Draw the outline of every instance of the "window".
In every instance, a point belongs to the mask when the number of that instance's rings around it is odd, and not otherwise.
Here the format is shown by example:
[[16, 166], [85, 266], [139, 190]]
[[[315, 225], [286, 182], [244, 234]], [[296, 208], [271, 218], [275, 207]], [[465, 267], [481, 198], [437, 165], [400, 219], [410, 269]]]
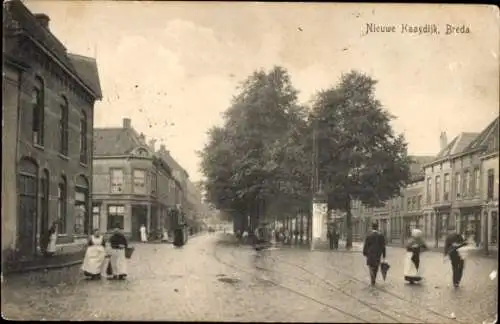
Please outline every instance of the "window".
[[111, 192], [114, 193], [121, 193], [123, 190], [124, 175], [122, 169], [111, 169]]
[[440, 201], [440, 191], [441, 181], [440, 176], [436, 176], [435, 179], [435, 201], [438, 202]]
[[470, 173], [468, 170], [464, 172], [464, 177], [462, 181], [462, 186], [463, 184], [462, 191], [464, 197], [468, 197], [469, 196], [470, 180]]
[[431, 196], [432, 184], [432, 180], [433, 179], [429, 178], [427, 180], [426, 196], [426, 200], [427, 204], [430, 204], [431, 202]]
[[82, 115], [80, 121], [80, 162], [86, 164], [88, 163], [87, 144], [87, 118], [86, 113], [82, 110]]
[[61, 177], [60, 181], [58, 185], [58, 218], [60, 221], [60, 225], [58, 229], [59, 234], [66, 234], [67, 232], [67, 182], [65, 176]]
[[413, 198], [412, 196], [412, 203], [411, 201], [412, 209], [412, 210], [416, 210], [417, 198], [415, 195]]
[[32, 95], [32, 102], [33, 116], [32, 125], [33, 143], [42, 146], [44, 145], [44, 116], [45, 118], [44, 109], [44, 87], [43, 82], [41, 78], [36, 78], [34, 87]]
[[125, 207], [123, 206], [110, 205], [109, 207], [108, 205], [107, 224], [107, 229], [110, 230], [117, 227], [124, 228]]
[[133, 189], [134, 193], [142, 194], [146, 194], [146, 173], [144, 170], [134, 169], [133, 172]]
[[457, 172], [455, 175], [455, 180], [454, 185], [455, 193], [457, 198], [461, 198], [461, 174]]
[[410, 211], [411, 211], [411, 198], [407, 198], [407, 210]]
[[487, 172], [487, 199], [489, 200], [493, 200], [494, 196], [494, 181], [495, 183], [494, 176], [494, 169], [489, 169]]
[[93, 230], [100, 229], [100, 205], [93, 205], [92, 210], [92, 226]]
[[490, 243], [496, 244], [498, 239], [498, 214], [496, 211], [492, 211], [491, 214], [491, 232]]
[[450, 176], [447, 172], [446, 174], [444, 174], [443, 192], [443, 199], [444, 201], [448, 201], [449, 200], [450, 184]]
[[480, 172], [479, 168], [475, 168], [474, 171], [473, 188], [472, 187], [473, 196], [479, 196], [480, 192]]
[[422, 199], [422, 195], [418, 195], [417, 200], [417, 210], [420, 210], [421, 208]]
[[68, 156], [68, 140], [69, 142], [68, 133], [68, 116], [69, 112], [67, 99], [64, 97], [62, 97], [62, 102], [60, 108], [59, 136], [60, 144], [59, 150], [62, 155]]
[[150, 178], [151, 184], [151, 192], [152, 194], [156, 194], [157, 190], [158, 177], [157, 173], [153, 171], [151, 174], [151, 180]]

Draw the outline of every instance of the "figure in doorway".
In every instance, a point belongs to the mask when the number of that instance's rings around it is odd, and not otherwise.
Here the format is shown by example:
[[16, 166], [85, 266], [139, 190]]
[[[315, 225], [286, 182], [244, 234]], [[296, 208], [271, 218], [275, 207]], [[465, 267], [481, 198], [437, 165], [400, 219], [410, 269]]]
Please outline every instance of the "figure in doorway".
[[144, 224], [142, 224], [140, 228], [140, 232], [141, 240], [142, 243], [146, 243], [147, 241], [147, 230]]
[[44, 242], [45, 247], [44, 254], [47, 257], [53, 256], [55, 254], [56, 250], [56, 244], [58, 232], [58, 228], [60, 225], [60, 220], [54, 220], [51, 226], [45, 235]]

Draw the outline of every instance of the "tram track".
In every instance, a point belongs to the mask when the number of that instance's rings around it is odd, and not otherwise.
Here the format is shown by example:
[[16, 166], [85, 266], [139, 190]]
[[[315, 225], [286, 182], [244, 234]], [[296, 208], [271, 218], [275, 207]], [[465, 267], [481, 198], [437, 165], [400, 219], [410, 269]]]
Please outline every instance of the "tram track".
[[[375, 286], [374, 287], [376, 290], [411, 305], [413, 307], [418, 307], [421, 311], [425, 311], [430, 314], [432, 314], [436, 317], [441, 321], [466, 324], [456, 319], [453, 319], [434, 310], [413, 300], [409, 300], [395, 293], [379, 287]], [[335, 286], [334, 284], [308, 269], [303, 265], [287, 261], [279, 257], [273, 256], [266, 256], [272, 259], [276, 262], [280, 262], [299, 269], [317, 278], [324, 283], [329, 286], [351, 297], [352, 298], [357, 299], [360, 303], [364, 304], [365, 302]], [[326, 267], [326, 269], [333, 270], [339, 274], [354, 281], [358, 283], [366, 284], [366, 281], [339, 269], [339, 267], [331, 266], [331, 265]], [[418, 321], [422, 321], [422, 319], [418, 317], [412, 315], [404, 314], [400, 312], [396, 311], [390, 311], [392, 312]]]
[[[382, 310], [380, 305], [371, 303], [361, 299], [351, 294], [338, 285], [336, 285], [304, 267], [303, 265], [286, 261], [278, 257], [269, 255], [269, 251], [259, 252], [260, 256], [298, 269], [313, 277], [322, 284], [313, 283], [309, 280], [307, 281], [302, 278], [288, 274], [285, 277], [302, 282], [306, 282], [325, 289], [325, 284], [330, 292], [338, 292], [352, 299], [361, 304], [365, 307], [396, 323], [401, 323], [403, 318], [409, 319], [411, 323], [429, 323], [436, 322], [436, 319], [431, 320], [409, 314], [406, 312], [395, 310]], [[376, 286], [376, 290], [381, 292], [408, 304], [413, 307], [418, 306], [420, 313], [423, 309], [426, 313], [427, 317], [435, 317], [439, 319], [439, 322], [445, 322], [464, 323], [459, 321], [450, 319], [450, 318], [427, 307], [404, 298], [396, 294]], [[357, 277], [346, 273], [340, 270], [336, 267], [327, 267], [331, 269], [355, 282], [366, 284], [365, 280], [360, 279]], [[257, 269], [272, 272], [275, 270], [262, 267], [256, 267]], [[233, 258], [237, 249], [233, 249], [230, 254]], [[275, 285], [280, 286], [281, 284], [274, 282]], [[294, 288], [286, 287], [289, 290]], [[324, 306], [324, 301], [320, 303]], [[242, 271], [244, 269], [237, 268]]]
[[[337, 312], [355, 320], [359, 322], [366, 323], [370, 323], [373, 321], [363, 319], [363, 318], [357, 315], [347, 311], [339, 307], [334, 306], [317, 299], [302, 292], [293, 288], [287, 286], [273, 280], [266, 279], [261, 276], [256, 276], [254, 271], [250, 271], [245, 269], [244, 268], [225, 261], [218, 256], [215, 247], [213, 254], [214, 259], [218, 262], [224, 265], [234, 269], [256, 277], [261, 280], [266, 281], [270, 283], [275, 286], [299, 296], [303, 298], [325, 307], [329, 309]], [[234, 251], [232, 251], [231, 254], [232, 256]]]
[[[430, 322], [421, 318], [398, 311], [395, 310], [385, 311], [373, 304], [365, 301], [347, 292], [343, 289], [336, 285], [305, 269], [299, 269], [307, 273], [312, 276], [317, 280], [319, 279], [323, 284], [316, 283], [315, 286], [325, 289], [324, 283], [328, 286], [330, 292], [339, 292], [361, 304], [367, 308], [375, 312], [396, 323], [401, 323], [402, 318], [397, 318], [389, 313], [390, 312], [395, 314], [400, 317], [405, 317], [410, 319], [410, 323], [423, 323]], [[269, 256], [268, 251], [265, 251], [260, 257], [272, 259], [275, 263], [277, 260], [277, 258]], [[287, 274], [286, 277], [299, 281], [305, 282], [304, 278]], [[272, 271], [274, 270], [268, 269], [260, 269], [268, 271]], [[234, 249], [230, 254], [234, 255]], [[309, 281], [307, 282], [310, 284], [313, 282]]]

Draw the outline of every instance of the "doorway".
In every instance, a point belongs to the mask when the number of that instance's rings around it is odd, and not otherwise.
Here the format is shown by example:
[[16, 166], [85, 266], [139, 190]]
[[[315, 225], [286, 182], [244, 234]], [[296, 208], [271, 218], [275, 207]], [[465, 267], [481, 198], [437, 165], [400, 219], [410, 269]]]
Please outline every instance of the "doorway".
[[18, 224], [17, 233], [18, 235], [16, 243], [20, 259], [32, 259], [35, 257], [37, 241], [36, 239], [38, 215], [37, 210], [37, 197], [38, 193], [37, 176], [37, 166], [33, 161], [26, 159], [20, 160], [20, 166], [18, 180], [18, 190], [19, 194], [18, 199]]
[[42, 173], [40, 184], [41, 196], [41, 212], [40, 219], [38, 225], [38, 229], [37, 233], [39, 245], [42, 252], [45, 251], [46, 247], [45, 244], [48, 243], [44, 239], [48, 232], [49, 228], [49, 214], [50, 180], [48, 170], [45, 169]]
[[140, 241], [140, 228], [143, 224], [147, 227], [147, 206], [145, 205], [132, 205], [131, 226], [131, 239], [134, 241]]

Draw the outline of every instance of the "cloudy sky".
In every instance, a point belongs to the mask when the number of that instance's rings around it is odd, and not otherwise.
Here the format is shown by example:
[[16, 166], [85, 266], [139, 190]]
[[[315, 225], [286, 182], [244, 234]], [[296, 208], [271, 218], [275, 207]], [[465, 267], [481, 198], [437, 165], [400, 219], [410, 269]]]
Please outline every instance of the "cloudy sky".
[[[104, 97], [95, 107], [96, 127], [121, 126], [123, 116], [131, 118], [133, 126], [149, 138], [154, 137], [167, 146], [176, 160], [187, 170], [193, 180], [200, 180], [199, 161], [195, 151], [201, 149], [206, 141], [206, 130], [222, 121], [221, 114], [229, 105], [239, 83], [254, 70], [279, 65], [289, 69], [294, 85], [301, 91], [299, 99], [306, 103], [316, 91], [335, 84], [342, 73], [356, 68], [378, 79], [377, 96], [391, 113], [399, 118], [392, 123], [396, 131], [405, 133], [411, 154], [434, 155], [439, 149], [439, 133], [446, 130], [449, 140], [463, 131], [478, 132], [499, 114], [499, 11], [493, 7], [480, 6], [420, 5], [241, 3], [62, 1], [24, 0], [31, 12], [48, 14], [51, 18], [50, 29], [67, 47], [68, 51], [97, 58]], [[399, 32], [401, 24], [421, 25], [436, 24], [441, 31], [441, 35], [412, 35]], [[365, 33], [368, 23], [397, 26], [397, 33]], [[445, 35], [446, 24], [469, 27], [470, 33]]]

